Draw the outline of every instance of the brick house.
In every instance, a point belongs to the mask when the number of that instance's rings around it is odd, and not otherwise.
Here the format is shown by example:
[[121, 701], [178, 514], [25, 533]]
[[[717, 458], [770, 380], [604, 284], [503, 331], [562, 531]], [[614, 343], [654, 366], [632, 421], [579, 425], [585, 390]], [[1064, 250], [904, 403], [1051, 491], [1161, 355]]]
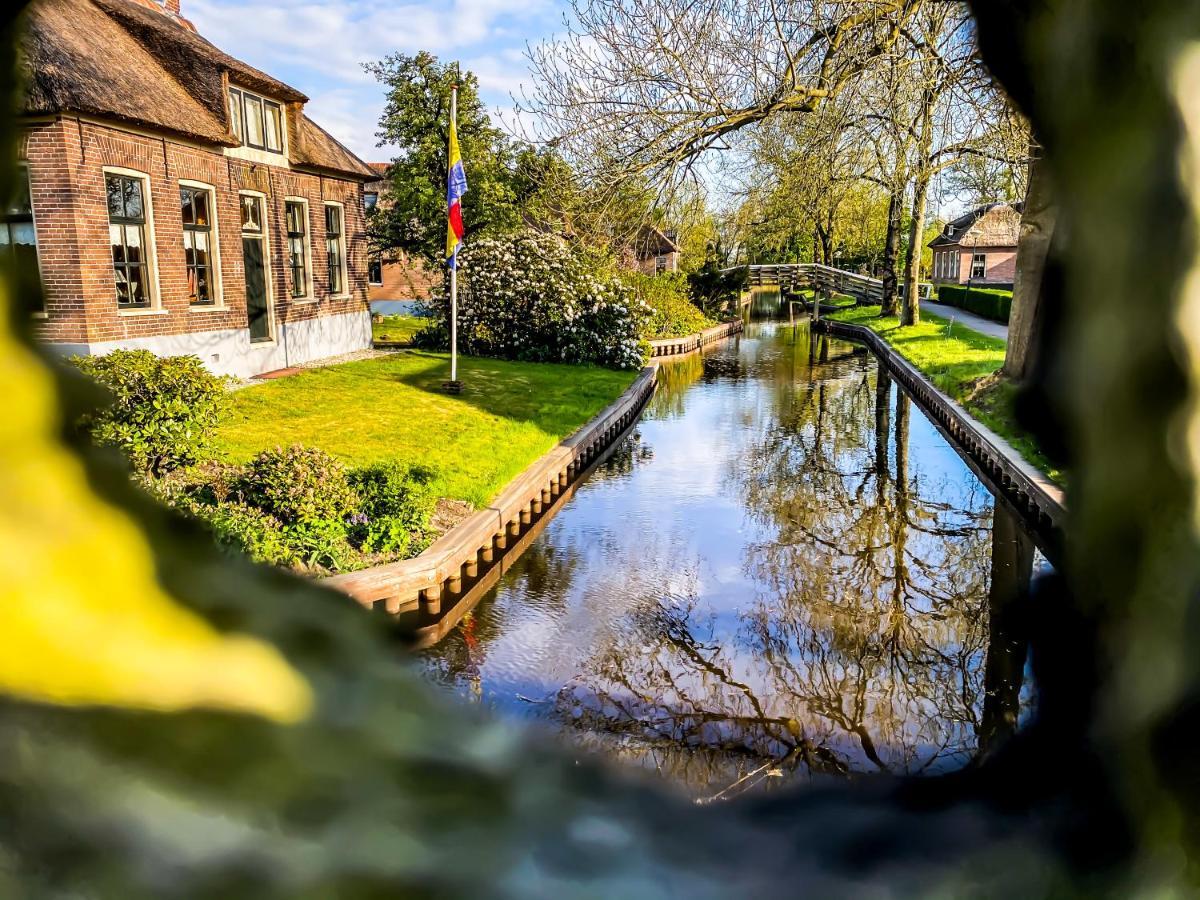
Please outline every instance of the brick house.
[[932, 281], [936, 284], [971, 284], [1011, 287], [1015, 276], [1015, 265], [1020, 227], [1022, 204], [994, 203], [979, 207], [947, 224], [941, 233], [928, 245], [933, 251]]
[[64, 354], [103, 354], [115, 348], [146, 348], [163, 355], [195, 354], [214, 371], [243, 377], [370, 346], [363, 184], [375, 173], [304, 114], [304, 94], [222, 52], [197, 34], [172, 0], [36, 0], [28, 10], [20, 52], [26, 81], [20, 147], [24, 188], [8, 208], [0, 234], [39, 262], [45, 306], [33, 312], [38, 335]]
[[625, 253], [624, 263], [626, 267], [649, 275], [678, 271], [680, 248], [676, 242], [674, 232], [661, 230], [653, 226], [644, 226], [637, 234], [629, 251]]
[[[428, 300], [432, 295], [433, 287], [442, 281], [441, 271], [431, 270], [422, 259], [412, 257], [397, 248], [384, 251], [372, 253], [368, 261], [369, 297], [373, 308], [385, 312], [394, 312], [391, 304], [396, 301]], [[364, 196], [367, 209], [372, 211], [377, 205], [386, 208], [388, 183], [386, 176], [389, 167], [388, 163], [373, 162], [368, 164], [375, 173], [375, 179], [364, 186]]]

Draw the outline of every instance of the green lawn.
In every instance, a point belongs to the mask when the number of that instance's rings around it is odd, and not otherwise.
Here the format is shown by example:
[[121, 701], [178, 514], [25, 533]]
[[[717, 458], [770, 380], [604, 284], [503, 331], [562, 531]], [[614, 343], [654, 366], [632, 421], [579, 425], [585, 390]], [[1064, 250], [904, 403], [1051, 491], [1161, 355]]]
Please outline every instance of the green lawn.
[[961, 404], [974, 417], [1005, 439], [1030, 463], [1056, 481], [1063, 481], [1063, 473], [1052, 466], [1033, 440], [1016, 422], [1014, 411], [1015, 386], [1006, 380], [993, 376], [1004, 362], [1006, 341], [987, 336], [923, 311], [919, 325], [901, 329], [897, 317], [879, 318], [879, 306], [867, 306], [830, 313], [828, 319], [869, 327], [879, 334], [904, 357], [915, 365], [940, 389]]
[[218, 453], [229, 462], [243, 462], [262, 449], [299, 443], [323, 448], [352, 467], [391, 459], [434, 467], [439, 474], [434, 486], [440, 496], [485, 506], [510, 480], [562, 438], [568, 436], [621, 394], [637, 374], [598, 368], [459, 357], [459, 377], [465, 388], [459, 396], [448, 396], [440, 386], [449, 376], [449, 355], [408, 350], [394, 355], [311, 370], [237, 391], [232, 396], [233, 413], [218, 432]]
[[428, 324], [430, 319], [412, 316], [392, 315], [383, 317], [381, 322], [372, 322], [373, 340], [391, 343], [410, 344], [414, 335]]

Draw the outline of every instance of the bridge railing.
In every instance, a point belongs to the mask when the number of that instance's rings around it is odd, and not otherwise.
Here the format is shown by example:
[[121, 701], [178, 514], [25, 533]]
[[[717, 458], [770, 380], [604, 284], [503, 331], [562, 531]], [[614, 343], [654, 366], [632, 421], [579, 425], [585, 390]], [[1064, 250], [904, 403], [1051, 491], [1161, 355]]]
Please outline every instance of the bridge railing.
[[740, 268], [747, 268], [751, 285], [777, 284], [786, 289], [791, 290], [810, 288], [833, 291], [851, 296], [862, 303], [880, 303], [883, 297], [883, 284], [881, 280], [817, 263], [787, 263], [783, 264], [763, 264], [729, 268], [722, 271], [730, 272]]

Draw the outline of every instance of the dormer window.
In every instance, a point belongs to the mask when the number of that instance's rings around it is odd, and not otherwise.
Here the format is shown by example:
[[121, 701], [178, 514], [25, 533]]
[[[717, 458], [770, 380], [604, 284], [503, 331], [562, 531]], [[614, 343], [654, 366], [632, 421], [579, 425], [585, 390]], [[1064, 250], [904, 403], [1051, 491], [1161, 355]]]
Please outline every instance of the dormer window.
[[239, 88], [230, 87], [229, 94], [231, 129], [244, 146], [273, 153], [282, 153], [284, 148], [284, 116], [281, 104]]
[[946, 228], [946, 237], [953, 237], [955, 232], [955, 227], [949, 224]]

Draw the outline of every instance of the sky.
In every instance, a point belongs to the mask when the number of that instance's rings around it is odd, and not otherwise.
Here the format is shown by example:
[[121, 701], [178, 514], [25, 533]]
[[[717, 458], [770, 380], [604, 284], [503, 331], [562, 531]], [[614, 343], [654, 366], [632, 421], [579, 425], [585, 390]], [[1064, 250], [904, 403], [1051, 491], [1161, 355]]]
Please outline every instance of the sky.
[[182, 14], [191, 20], [201, 35], [228, 53], [297, 88], [311, 98], [305, 109], [308, 115], [366, 161], [386, 161], [392, 156], [388, 148], [377, 148], [376, 128], [383, 105], [382, 86], [362, 70], [362, 63], [396, 53], [412, 54], [425, 49], [445, 61], [456, 59], [479, 78], [482, 96], [492, 112], [512, 110], [512, 98], [528, 80], [524, 48], [562, 30], [563, 0], [413, 0], [340, 0], [320, 3], [309, 0], [182, 0]]

